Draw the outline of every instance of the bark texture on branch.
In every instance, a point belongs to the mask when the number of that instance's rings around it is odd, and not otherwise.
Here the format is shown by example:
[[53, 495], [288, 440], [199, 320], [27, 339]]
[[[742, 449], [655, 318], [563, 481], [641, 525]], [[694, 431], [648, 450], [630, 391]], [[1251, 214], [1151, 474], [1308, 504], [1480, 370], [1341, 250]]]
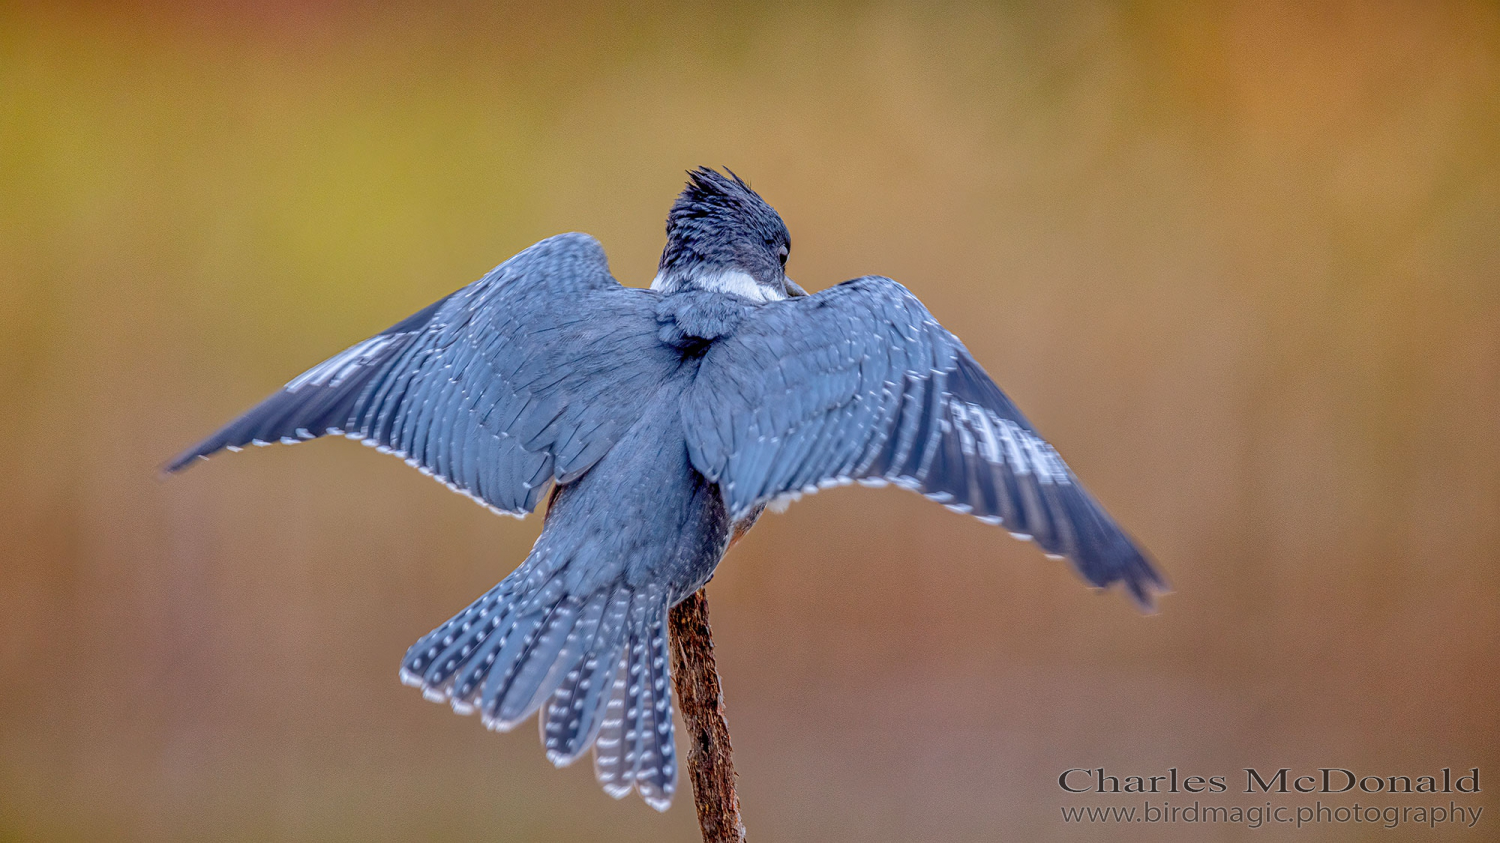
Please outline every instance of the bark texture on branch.
[[729, 731], [724, 716], [722, 693], [715, 661], [705, 591], [701, 589], [670, 610], [674, 686], [683, 717], [688, 743], [687, 766], [692, 783], [697, 814], [705, 843], [743, 843], [746, 834], [739, 810]]

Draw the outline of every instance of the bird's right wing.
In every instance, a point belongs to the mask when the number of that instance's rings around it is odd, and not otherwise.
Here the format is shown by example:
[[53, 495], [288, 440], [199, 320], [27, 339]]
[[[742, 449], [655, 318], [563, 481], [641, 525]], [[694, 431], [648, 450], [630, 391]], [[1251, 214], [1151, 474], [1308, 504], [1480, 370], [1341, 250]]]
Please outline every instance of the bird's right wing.
[[590, 236], [575, 233], [549, 238], [516, 255], [478, 281], [304, 372], [239, 418], [166, 465], [173, 472], [223, 449], [236, 450], [247, 444], [294, 443], [334, 432], [403, 457], [412, 465], [498, 511], [520, 516], [534, 509], [549, 481], [569, 482], [594, 464], [639, 416], [645, 403], [679, 358], [656, 340], [655, 294], [621, 286], [611, 277], [602, 247]]
[[1152, 591], [1164, 585], [1146, 557], [1083, 487], [1072, 472], [963, 347], [907, 289], [887, 278], [870, 276], [751, 310], [734, 332], [707, 347], [695, 382], [684, 398], [683, 416], [691, 460], [698, 471], [719, 484], [732, 518], [742, 518], [768, 502], [841, 483], [896, 484], [992, 523], [1003, 523], [1018, 537], [1035, 540], [1047, 553], [1067, 557], [1087, 580], [1100, 588], [1122, 581], [1139, 603], [1149, 606]]

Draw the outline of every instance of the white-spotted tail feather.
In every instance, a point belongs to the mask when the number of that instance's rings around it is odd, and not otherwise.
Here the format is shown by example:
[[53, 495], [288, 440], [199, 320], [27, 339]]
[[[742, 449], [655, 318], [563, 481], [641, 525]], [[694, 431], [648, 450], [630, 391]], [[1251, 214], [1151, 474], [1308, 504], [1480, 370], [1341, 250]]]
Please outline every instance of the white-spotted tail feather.
[[414, 644], [402, 662], [401, 681], [420, 688], [427, 699], [448, 703], [461, 715], [478, 711], [487, 728], [506, 732], [538, 711], [539, 734], [549, 760], [560, 767], [571, 763], [592, 745], [597, 779], [607, 794], [619, 799], [636, 790], [653, 809], [665, 810], [671, 802], [677, 783], [666, 628], [667, 605], [662, 591], [653, 585], [636, 591], [620, 583], [581, 597], [566, 593], [563, 576], [537, 577], [537, 567], [528, 563], [470, 606]]

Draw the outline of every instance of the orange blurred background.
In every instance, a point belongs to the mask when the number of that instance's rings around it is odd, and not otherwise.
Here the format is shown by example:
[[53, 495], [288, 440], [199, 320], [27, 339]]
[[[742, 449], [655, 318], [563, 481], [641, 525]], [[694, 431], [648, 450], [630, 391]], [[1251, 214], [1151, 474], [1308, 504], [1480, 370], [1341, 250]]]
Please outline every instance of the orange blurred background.
[[[1500, 824], [1500, 438], [1500, 9], [1493, 2], [757, 6], [388, 5], [264, 3], [0, 6], [0, 392], [0, 840], [697, 840], [688, 793], [665, 815], [602, 795], [587, 764], [552, 770], [531, 727], [496, 736], [399, 685], [395, 670], [408, 645], [489, 587], [522, 560], [540, 525], [497, 518], [392, 460], [341, 440], [221, 458], [162, 483], [159, 463], [304, 369], [471, 280], [540, 237], [580, 229], [601, 238], [623, 283], [644, 286], [654, 273], [666, 211], [690, 166], [728, 164], [778, 207], [794, 236], [790, 275], [812, 290], [869, 272], [900, 279], [958, 334], [1115, 515], [1153, 552], [1176, 591], [1145, 617], [1118, 594], [1098, 596], [1031, 546], [898, 490], [830, 490], [766, 520], [724, 563], [709, 592], [747, 826], [756, 840], [1492, 840]], [[1239, 792], [1244, 769], [1342, 767], [1389, 776], [1481, 767], [1485, 792], [1456, 801], [1486, 811], [1475, 830], [1064, 824], [1059, 806], [1136, 804], [1121, 797], [1063, 798], [1062, 770], [1103, 767], [1115, 775], [1229, 775], [1225, 805], [1265, 802]]]

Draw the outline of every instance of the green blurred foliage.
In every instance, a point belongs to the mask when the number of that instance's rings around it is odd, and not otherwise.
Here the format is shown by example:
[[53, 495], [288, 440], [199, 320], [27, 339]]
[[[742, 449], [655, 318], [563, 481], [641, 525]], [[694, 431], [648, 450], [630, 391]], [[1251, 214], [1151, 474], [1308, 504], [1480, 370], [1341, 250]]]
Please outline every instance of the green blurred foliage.
[[[898, 491], [832, 490], [767, 520], [731, 554], [710, 590], [747, 823], [756, 838], [810, 840], [1243, 839], [1238, 827], [1065, 828], [1056, 776], [1074, 765], [1146, 774], [1339, 765], [1392, 774], [1500, 764], [1500, 435], [1500, 14], [1493, 3], [1339, 3], [618, 6], [279, 4], [5, 4], [0, 13], [0, 554], [0, 840], [695, 839], [689, 798], [664, 815], [601, 796], [587, 766], [552, 771], [529, 728], [497, 737], [398, 686], [395, 666], [408, 644], [503, 576], [523, 557], [539, 525], [495, 518], [401, 466], [344, 442], [221, 458], [163, 484], [159, 462], [306, 367], [456, 288], [540, 237], [576, 229], [601, 238], [623, 283], [648, 283], [666, 210], [688, 166], [728, 164], [782, 211], [793, 234], [792, 277], [813, 290], [872, 271], [906, 282], [972, 349], [1118, 517], [1153, 551], [1178, 591], [1146, 618], [1116, 595], [1096, 599], [1032, 547]], [[1385, 839], [1382, 829], [1325, 825], [1296, 839]]]

